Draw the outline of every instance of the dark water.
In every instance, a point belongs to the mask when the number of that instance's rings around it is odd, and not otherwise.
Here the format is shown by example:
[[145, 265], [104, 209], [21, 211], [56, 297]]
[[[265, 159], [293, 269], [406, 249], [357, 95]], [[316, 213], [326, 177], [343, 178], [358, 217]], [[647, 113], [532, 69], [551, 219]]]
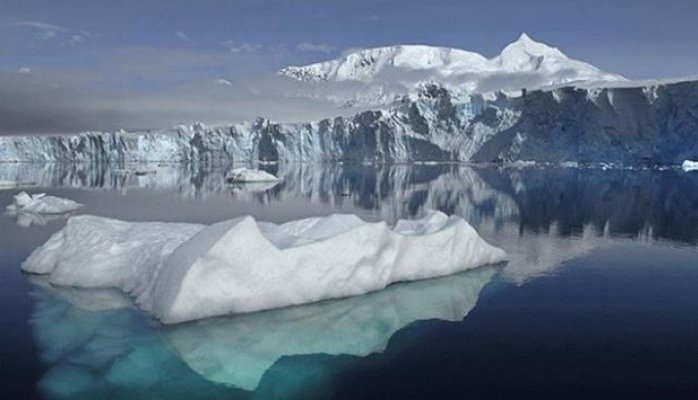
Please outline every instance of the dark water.
[[[613, 171], [565, 169], [502, 170], [451, 165], [395, 166], [333, 166], [268, 167], [285, 179], [275, 187], [226, 186], [222, 171], [188, 166], [157, 166], [157, 175], [123, 176], [101, 166], [44, 166], [0, 164], [0, 180], [22, 181], [30, 192], [44, 191], [86, 204], [80, 212], [125, 219], [208, 223], [245, 214], [276, 222], [337, 212], [355, 213], [365, 219], [390, 221], [418, 217], [431, 208], [463, 216], [488, 240], [508, 251], [511, 261], [505, 267], [487, 267], [446, 278], [396, 285], [371, 295], [280, 310], [163, 327], [139, 313], [125, 297], [115, 292], [52, 287], [39, 277], [22, 276], [18, 268], [28, 254], [64, 225], [66, 219], [3, 215], [0, 219], [0, 301], [3, 306], [0, 346], [3, 398], [165, 399], [222, 398], [274, 399], [467, 398], [698, 398], [698, 188], [698, 175], [677, 171]], [[17, 189], [0, 190], [0, 204], [8, 204]]]

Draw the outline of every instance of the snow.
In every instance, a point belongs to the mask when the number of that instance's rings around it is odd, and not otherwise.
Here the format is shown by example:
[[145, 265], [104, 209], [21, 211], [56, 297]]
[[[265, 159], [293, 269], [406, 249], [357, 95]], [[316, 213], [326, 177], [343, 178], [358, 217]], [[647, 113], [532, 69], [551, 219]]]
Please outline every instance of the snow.
[[82, 215], [69, 218], [65, 227], [55, 234], [41, 247], [31, 254], [22, 267], [26, 272], [49, 275], [50, 284], [93, 288], [106, 287], [116, 287], [128, 292], [140, 293], [145, 289], [142, 285], [151, 280], [155, 274], [156, 270], [173, 250], [201, 229], [204, 225], [150, 222], [129, 222], [89, 215]]
[[23, 213], [50, 214], [60, 214], [77, 210], [82, 205], [72, 200], [53, 196], [48, 196], [43, 193], [30, 195], [25, 192], [21, 192], [14, 196], [14, 200], [12, 204], [8, 205], [6, 208], [8, 212]]
[[619, 81], [626, 80], [621, 75], [606, 73], [589, 64], [570, 59], [558, 49], [533, 40], [524, 33], [514, 42], [506, 46], [498, 56], [488, 59], [477, 53], [460, 49], [419, 45], [398, 45], [358, 50], [347, 54], [338, 59], [302, 66], [290, 66], [279, 71], [280, 74], [304, 81], [353, 81], [370, 82], [389, 72], [429, 70], [443, 77], [463, 75], [481, 74], [480, 78], [484, 79], [500, 74], [520, 72], [542, 72], [550, 77], [549, 83], [555, 82], [558, 75], [570, 75], [567, 81], [590, 79], [605, 81]]
[[399, 221], [392, 230], [385, 222], [368, 223], [352, 215], [332, 215], [328, 217], [303, 219], [280, 225], [256, 221], [249, 215], [209, 226], [148, 222], [133, 223], [92, 216], [80, 216], [69, 219], [67, 225], [31, 254], [22, 267], [25, 272], [49, 275], [51, 284], [90, 287], [116, 287], [134, 296], [138, 305], [167, 324], [233, 313], [243, 313], [315, 302], [328, 299], [358, 295], [382, 289], [392, 283], [443, 276], [485, 265], [506, 261], [505, 252], [486, 243], [464, 219], [434, 211], [421, 220]]
[[237, 168], [230, 171], [228, 175], [227, 180], [234, 183], [237, 182], [241, 183], [250, 182], [271, 182], [278, 181], [277, 177], [265, 171], [261, 170], [242, 168]]
[[560, 167], [565, 168], [579, 168], [579, 162], [575, 161], [564, 161], [559, 163]]
[[687, 172], [690, 171], [698, 170], [698, 161], [685, 160], [682, 164], [682, 169]]
[[505, 47], [499, 55], [489, 59], [477, 53], [460, 49], [419, 45], [398, 45], [357, 50], [345, 54], [340, 58], [302, 66], [290, 66], [282, 69], [277, 73], [295, 80], [329, 84], [339, 82], [359, 83], [363, 85], [352, 93], [333, 94], [335, 102], [343, 106], [371, 106], [388, 104], [420, 83], [435, 82], [446, 85], [453, 91], [468, 94], [479, 94], [498, 91], [519, 91], [523, 88], [529, 89], [555, 87], [560, 85], [581, 83], [597, 85], [608, 82], [626, 82], [625, 78], [617, 74], [602, 71], [590, 64], [569, 58], [558, 49], [533, 40], [524, 33], [515, 41]]
[[504, 164], [508, 167], [518, 169], [522, 169], [535, 167], [537, 166], [537, 162], [536, 161], [528, 160], [517, 160]]

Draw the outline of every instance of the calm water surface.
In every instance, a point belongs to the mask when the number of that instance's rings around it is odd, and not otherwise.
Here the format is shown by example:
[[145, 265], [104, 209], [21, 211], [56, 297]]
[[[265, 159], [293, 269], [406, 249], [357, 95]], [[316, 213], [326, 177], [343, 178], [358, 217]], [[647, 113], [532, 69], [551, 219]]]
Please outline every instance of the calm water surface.
[[[4, 398], [161, 399], [223, 398], [227, 399], [516, 398], [698, 398], [698, 172], [552, 169], [503, 170], [452, 165], [390, 166], [265, 166], [284, 179], [276, 186], [226, 186], [222, 170], [181, 166], [150, 166], [157, 174], [124, 176], [101, 166], [0, 164], [0, 180], [20, 181], [27, 190], [67, 197], [86, 204], [79, 212], [124, 219], [210, 223], [246, 214], [274, 223], [337, 212], [356, 214], [371, 221], [419, 217], [432, 208], [465, 217], [487, 240], [507, 250], [511, 260], [506, 266], [486, 267], [445, 278], [395, 285], [371, 295], [305, 306], [164, 327], [137, 311], [128, 298], [115, 291], [51, 287], [42, 277], [21, 275], [19, 267], [28, 254], [64, 225], [67, 217], [45, 218], [29, 215], [0, 216], [0, 301], [3, 306], [0, 348]], [[9, 204], [17, 188], [0, 190], [0, 205]]]

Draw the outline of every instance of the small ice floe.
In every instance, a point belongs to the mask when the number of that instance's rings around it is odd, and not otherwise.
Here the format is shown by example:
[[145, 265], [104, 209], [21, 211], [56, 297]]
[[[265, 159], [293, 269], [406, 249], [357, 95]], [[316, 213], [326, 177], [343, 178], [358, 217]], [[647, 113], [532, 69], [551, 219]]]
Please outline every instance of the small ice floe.
[[575, 161], [566, 161], [558, 163], [560, 164], [558, 165], [563, 168], [579, 168], [579, 163]]
[[257, 221], [249, 215], [211, 225], [141, 222], [135, 223], [84, 215], [70, 218], [65, 227], [32, 253], [22, 266], [24, 272], [49, 275], [51, 284], [84, 287], [115, 287], [133, 296], [140, 307], [165, 323], [175, 323], [228, 314], [253, 312], [363, 294], [383, 289], [391, 283], [439, 277], [507, 260], [504, 251], [489, 244], [462, 218], [433, 212], [422, 219], [398, 222], [393, 228], [382, 222], [374, 223], [366, 222], [353, 215], [335, 215], [297, 220], [280, 225]]
[[25, 192], [21, 192], [14, 196], [14, 200], [12, 204], [8, 205], [5, 209], [9, 212], [16, 213], [55, 214], [60, 214], [75, 211], [83, 205], [72, 200], [53, 196], [48, 196], [44, 193], [30, 195]]
[[237, 183], [260, 182], [275, 182], [279, 180], [277, 177], [265, 171], [261, 170], [242, 168], [237, 168], [230, 171], [227, 175], [226, 181], [230, 183]]
[[20, 186], [20, 184], [18, 181], [8, 180], [0, 180], [0, 188], [10, 188]]
[[517, 160], [507, 164], [505, 165], [511, 168], [520, 169], [536, 167], [537, 166], [537, 162], [536, 161], [526, 160]]
[[694, 171], [698, 170], [698, 161], [686, 160], [682, 163], [682, 169], [687, 172], [690, 171]]

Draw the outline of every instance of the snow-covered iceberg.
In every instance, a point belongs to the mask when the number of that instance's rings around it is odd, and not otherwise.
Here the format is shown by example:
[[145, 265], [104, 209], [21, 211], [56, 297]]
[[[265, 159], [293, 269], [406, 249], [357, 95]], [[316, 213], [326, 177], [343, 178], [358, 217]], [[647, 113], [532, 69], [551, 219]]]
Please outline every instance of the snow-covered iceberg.
[[227, 180], [232, 183], [262, 182], [272, 182], [279, 181], [277, 177], [265, 171], [261, 170], [242, 168], [237, 168], [232, 170], [228, 173]]
[[7, 211], [15, 213], [55, 214], [60, 214], [74, 211], [81, 207], [81, 204], [69, 199], [52, 196], [48, 196], [43, 193], [30, 195], [25, 192], [21, 192], [14, 196], [14, 202], [6, 207]]
[[434, 211], [423, 219], [410, 221], [402, 220], [392, 229], [384, 222], [368, 223], [351, 214], [298, 220], [279, 225], [255, 221], [250, 215], [207, 226], [200, 225], [146, 222], [132, 223], [91, 216], [80, 216], [69, 219], [65, 228], [53, 235], [48, 242], [33, 252], [21, 267], [25, 272], [49, 275], [52, 284], [91, 287], [116, 287], [134, 296], [139, 306], [167, 324], [233, 313], [251, 312], [362, 294], [382, 289], [392, 283], [442, 276], [506, 260], [505, 252], [485, 242], [465, 220]]
[[682, 164], [682, 169], [685, 171], [691, 171], [698, 170], [698, 161], [685, 160]]

